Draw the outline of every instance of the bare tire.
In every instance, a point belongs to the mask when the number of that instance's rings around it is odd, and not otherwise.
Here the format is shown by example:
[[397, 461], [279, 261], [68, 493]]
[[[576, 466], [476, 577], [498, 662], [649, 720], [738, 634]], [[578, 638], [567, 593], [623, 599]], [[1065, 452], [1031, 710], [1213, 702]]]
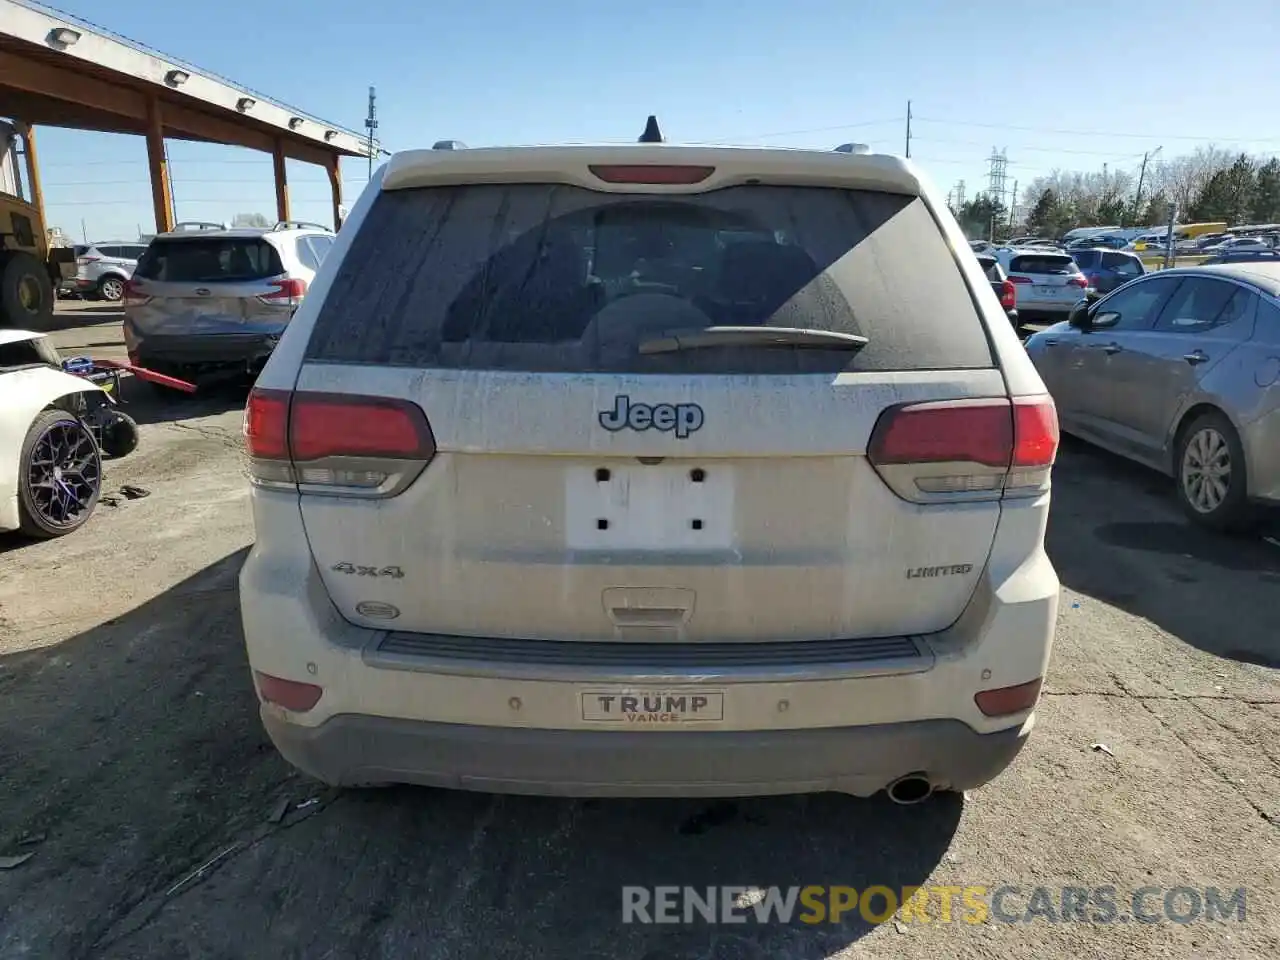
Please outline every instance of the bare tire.
[[101, 491], [102, 471], [100, 450], [88, 428], [76, 415], [57, 409], [42, 411], [31, 424], [22, 445], [19, 466], [19, 492], [20, 530], [29, 536], [46, 539], [65, 535], [79, 529], [90, 517], [98, 502]]
[[43, 264], [32, 255], [22, 252], [13, 252], [0, 259], [0, 325], [20, 329], [44, 330], [51, 324], [54, 310], [54, 292], [52, 282]]
[[1178, 497], [1186, 514], [1196, 523], [1224, 532], [1237, 532], [1249, 526], [1253, 516], [1247, 494], [1247, 474], [1244, 450], [1236, 430], [1222, 413], [1210, 412], [1199, 416], [1181, 431], [1176, 452], [1175, 469]]
[[107, 276], [100, 281], [97, 292], [100, 299], [113, 302], [117, 302], [123, 299], [125, 282], [121, 277]]

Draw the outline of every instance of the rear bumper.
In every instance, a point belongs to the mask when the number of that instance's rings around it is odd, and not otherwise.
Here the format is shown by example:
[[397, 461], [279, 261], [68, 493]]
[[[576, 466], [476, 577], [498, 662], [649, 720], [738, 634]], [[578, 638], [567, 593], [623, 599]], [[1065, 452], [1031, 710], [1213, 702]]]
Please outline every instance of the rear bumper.
[[239, 370], [256, 374], [279, 342], [280, 334], [252, 333], [231, 333], [223, 334], [142, 336], [126, 324], [126, 344], [131, 358], [137, 365], [163, 372], [194, 374]]
[[958, 720], [934, 720], [853, 727], [800, 730], [666, 732], [625, 732], [489, 727], [338, 714], [317, 727], [300, 727], [281, 718], [272, 707], [263, 707], [263, 723], [281, 755], [304, 772], [332, 784], [399, 782], [500, 793], [576, 796], [742, 796], [833, 791], [867, 797], [907, 774], [923, 772], [938, 789], [972, 789], [989, 782], [1014, 760], [1028, 738], [1032, 719], [1006, 730], [980, 734]]

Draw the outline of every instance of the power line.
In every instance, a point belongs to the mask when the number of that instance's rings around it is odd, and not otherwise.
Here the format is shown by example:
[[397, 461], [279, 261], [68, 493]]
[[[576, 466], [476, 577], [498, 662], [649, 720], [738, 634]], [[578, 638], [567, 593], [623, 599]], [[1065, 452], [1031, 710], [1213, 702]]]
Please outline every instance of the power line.
[[[1142, 151], [1130, 154], [1116, 154], [1114, 150], [1107, 151], [1087, 150], [1038, 146], [1014, 145], [1014, 149], [1019, 151], [1088, 156], [1103, 156], [1109, 159], [1140, 159], [1143, 155]], [[988, 146], [984, 142], [975, 140], [963, 140], [913, 135], [912, 140], [916, 142], [921, 142], [982, 147]]]
[[1099, 136], [1141, 139], [1166, 139], [1190, 141], [1260, 143], [1280, 142], [1280, 137], [1265, 138], [1217, 137], [1202, 135], [1143, 134], [1128, 132], [1033, 127], [1020, 125], [915, 117], [917, 121], [921, 122], [1002, 130], [1014, 130], [1027, 132], [1048, 133], [1079, 136]]

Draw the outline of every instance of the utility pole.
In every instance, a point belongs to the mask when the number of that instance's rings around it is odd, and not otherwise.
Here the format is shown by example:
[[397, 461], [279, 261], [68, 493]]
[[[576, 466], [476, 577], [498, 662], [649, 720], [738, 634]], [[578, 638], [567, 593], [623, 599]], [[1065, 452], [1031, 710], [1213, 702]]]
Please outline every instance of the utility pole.
[[1018, 182], [1015, 179], [1009, 207], [1009, 230], [1011, 235], [1014, 228], [1018, 194]]
[[1166, 238], [1166, 247], [1163, 268], [1168, 269], [1172, 264], [1174, 249], [1174, 236], [1176, 223], [1177, 209], [1176, 203], [1170, 203], [1168, 209], [1168, 224]]
[[906, 158], [910, 158], [911, 154], [911, 131], [912, 109], [912, 103], [909, 99], [907, 104], [906, 127], [906, 133], [905, 154]]
[[368, 92], [368, 113], [365, 123], [367, 131], [368, 179], [371, 179], [375, 153], [375, 141], [378, 124], [376, 117], [376, 92], [374, 87], [370, 86]]
[[1162, 150], [1162, 146], [1158, 146], [1154, 151], [1144, 152], [1134, 203], [1134, 219], [1137, 220], [1141, 213], [1140, 207], [1143, 187], [1145, 179], [1145, 172], [1150, 158], [1153, 157]]

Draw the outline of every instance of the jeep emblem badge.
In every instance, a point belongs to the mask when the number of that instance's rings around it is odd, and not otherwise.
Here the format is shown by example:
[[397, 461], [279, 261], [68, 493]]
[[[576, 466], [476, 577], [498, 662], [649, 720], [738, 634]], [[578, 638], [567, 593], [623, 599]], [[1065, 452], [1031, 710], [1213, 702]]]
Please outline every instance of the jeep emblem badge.
[[673, 404], [663, 403], [652, 405], [631, 402], [627, 395], [618, 395], [612, 408], [599, 413], [598, 418], [601, 426], [612, 433], [627, 429], [641, 432], [654, 429], [664, 432], [673, 432], [678, 439], [684, 439], [701, 428], [705, 420], [704, 412], [698, 404], [690, 403]]

